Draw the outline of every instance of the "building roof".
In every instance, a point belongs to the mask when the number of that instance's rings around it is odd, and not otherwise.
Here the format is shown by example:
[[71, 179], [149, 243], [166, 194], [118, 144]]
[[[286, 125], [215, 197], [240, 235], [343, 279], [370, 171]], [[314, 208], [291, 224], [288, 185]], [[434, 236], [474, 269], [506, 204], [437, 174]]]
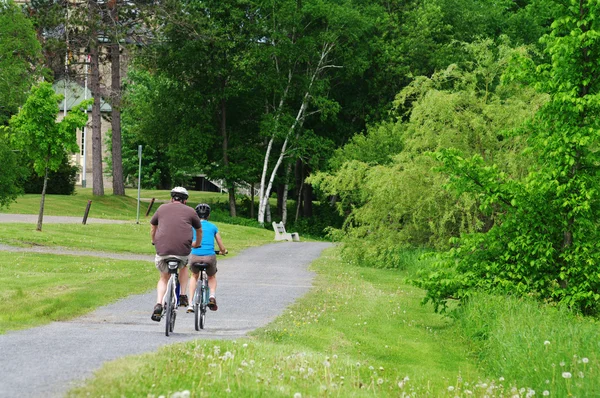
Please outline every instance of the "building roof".
[[[91, 91], [85, 88], [75, 81], [66, 81], [63, 79], [57, 81], [53, 84], [53, 88], [56, 93], [66, 97], [67, 111], [72, 109], [79, 104], [86, 98], [91, 98]], [[100, 112], [111, 112], [111, 106], [101, 98], [100, 107]], [[63, 111], [64, 105], [64, 100], [59, 103], [60, 110]], [[91, 106], [89, 106], [87, 111], [91, 111]], [[65, 93], [65, 83], [66, 85], [66, 96]]]

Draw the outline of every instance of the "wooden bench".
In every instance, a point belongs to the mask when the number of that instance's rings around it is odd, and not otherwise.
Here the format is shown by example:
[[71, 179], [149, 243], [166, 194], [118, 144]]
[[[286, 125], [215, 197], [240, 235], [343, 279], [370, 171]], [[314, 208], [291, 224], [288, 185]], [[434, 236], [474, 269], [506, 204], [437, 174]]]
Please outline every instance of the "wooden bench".
[[290, 241], [300, 241], [299, 234], [295, 232], [293, 233], [287, 233], [284, 226], [283, 222], [278, 223], [274, 222], [272, 223], [275, 233], [275, 241], [283, 241], [281, 240]]

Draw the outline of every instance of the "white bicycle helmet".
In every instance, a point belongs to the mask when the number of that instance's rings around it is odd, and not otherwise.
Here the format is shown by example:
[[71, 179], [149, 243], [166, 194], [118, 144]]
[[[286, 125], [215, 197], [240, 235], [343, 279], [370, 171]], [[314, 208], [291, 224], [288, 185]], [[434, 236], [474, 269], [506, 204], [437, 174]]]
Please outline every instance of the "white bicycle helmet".
[[181, 187], [177, 186], [179, 187], [174, 187], [171, 191], [171, 197], [176, 200], [181, 201], [187, 200], [189, 196], [188, 191], [183, 187]]

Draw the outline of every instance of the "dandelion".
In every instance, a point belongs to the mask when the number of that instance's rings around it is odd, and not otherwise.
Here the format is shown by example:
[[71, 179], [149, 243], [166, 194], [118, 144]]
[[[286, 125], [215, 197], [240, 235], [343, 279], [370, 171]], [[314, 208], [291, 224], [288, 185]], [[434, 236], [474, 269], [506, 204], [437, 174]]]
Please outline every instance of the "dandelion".
[[564, 367], [565, 366], [565, 362], [563, 361], [561, 361], [560, 364], [561, 367]]
[[326, 359], [323, 363], [323, 365], [327, 368], [331, 367], [330, 366], [330, 362]]
[[455, 387], [453, 386], [449, 386], [448, 389], [449, 393], [450, 392], [454, 391]]
[[398, 382], [398, 386], [401, 390], [403, 388], [405, 383], [403, 382], [405, 381], [402, 381]]
[[230, 392], [231, 394], [231, 389], [229, 388], [228, 388], [224, 391], [229, 394]]
[[407, 376], [405, 376], [403, 380], [406, 382], [409, 381], [409, 377]]
[[582, 358], [581, 361], [585, 364], [587, 364], [589, 361], [590, 360], [586, 357]]
[[383, 384], [384, 380], [381, 378], [380, 377], [377, 381], [378, 386], [379, 385]]
[[373, 366], [369, 366], [369, 370], [374, 370], [374, 367]]
[[584, 373], [581, 371], [578, 372], [578, 377], [580, 378], [584, 378]]
[[248, 346], [247, 342], [246, 344], [245, 342], [243, 345], [243, 348], [247, 348]]
[[356, 365], [356, 367], [360, 367], [361, 366], [360, 362], [357, 362]]
[[549, 396], [550, 394], [551, 393], [547, 390], [544, 390], [542, 394], [544, 396]]
[[546, 340], [545, 342], [544, 340], [544, 345], [546, 346], [550, 345], [550, 341]]
[[504, 377], [500, 377], [499, 380], [501, 382], [503, 382], [505, 380]]
[[384, 371], [384, 369], [381, 365], [379, 368], [380, 371]]
[[337, 359], [338, 358], [337, 354], [334, 354], [333, 357], [333, 359]]
[[191, 394], [189, 390], [185, 390], [181, 392], [181, 398], [189, 398]]
[[573, 375], [569, 372], [563, 372], [562, 375], [562, 377], [566, 379], [570, 379], [572, 376]]

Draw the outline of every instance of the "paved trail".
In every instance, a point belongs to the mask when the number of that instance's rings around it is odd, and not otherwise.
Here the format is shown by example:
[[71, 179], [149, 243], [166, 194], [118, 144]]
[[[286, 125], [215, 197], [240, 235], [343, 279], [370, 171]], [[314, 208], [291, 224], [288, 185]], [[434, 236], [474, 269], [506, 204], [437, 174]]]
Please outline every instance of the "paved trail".
[[[179, 310], [174, 332], [169, 338], [164, 335], [164, 324], [151, 321], [150, 315], [155, 299], [154, 286], [148, 286], [149, 294], [135, 295], [99, 309], [85, 316], [66, 322], [57, 322], [44, 326], [0, 335], [0, 397], [60, 397], [73, 387], [79, 385], [105, 362], [127, 355], [155, 351], [158, 347], [175, 342], [197, 339], [230, 339], [242, 337], [248, 332], [269, 322], [282, 312], [287, 306], [310, 289], [314, 275], [306, 268], [331, 244], [308, 242], [288, 242], [271, 244], [246, 250], [233, 258], [219, 257], [218, 290], [219, 311], [207, 313], [207, 328], [200, 332], [195, 331], [193, 314], [186, 314], [184, 310]], [[46, 251], [77, 255], [100, 255], [92, 252], [82, 252], [59, 248]], [[149, 262], [148, 266], [153, 268], [152, 256], [135, 256], [130, 258]], [[0, 250], [32, 250], [0, 245]], [[115, 258], [123, 258], [122, 254], [114, 254]], [[101, 255], [112, 256], [109, 252]], [[36, 251], [45, 251], [37, 247]]]

